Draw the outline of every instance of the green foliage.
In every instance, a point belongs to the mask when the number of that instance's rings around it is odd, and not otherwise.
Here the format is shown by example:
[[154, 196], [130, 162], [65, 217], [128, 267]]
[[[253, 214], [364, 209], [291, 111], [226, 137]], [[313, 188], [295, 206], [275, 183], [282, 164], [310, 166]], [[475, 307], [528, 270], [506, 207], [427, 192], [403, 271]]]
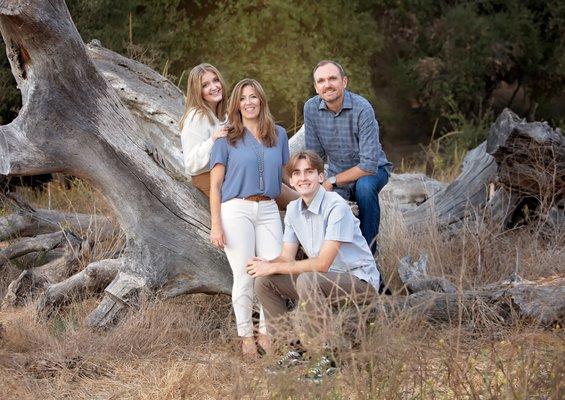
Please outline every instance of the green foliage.
[[201, 57], [194, 62], [206, 61], [218, 66], [232, 85], [244, 77], [253, 77], [262, 82], [269, 97], [273, 113], [277, 119], [296, 124], [301, 114], [304, 101], [314, 93], [311, 75], [312, 69], [319, 60], [328, 58], [340, 61], [348, 71], [352, 89], [370, 98], [375, 98], [371, 90], [369, 60], [381, 47], [382, 40], [375, 23], [368, 13], [357, 10], [354, 2], [335, 0], [316, 2], [308, 2], [277, 0], [268, 1], [255, 0], [242, 2], [224, 1], [197, 26], [199, 36], [193, 38], [190, 44]]
[[0, 125], [8, 123], [16, 116], [21, 104], [21, 97], [19, 92], [17, 89], [15, 80], [11, 72], [10, 66], [5, 51], [5, 47], [3, 42], [0, 38]]
[[[450, 101], [469, 118], [492, 102], [494, 90], [498, 88], [502, 82], [513, 83], [526, 90], [533, 104], [560, 93], [565, 85], [565, 75], [563, 29], [565, 10], [563, 3], [555, 0], [546, 2], [510, 0], [486, 0], [477, 2], [461, 1], [454, 2], [423, 0], [385, 0], [374, 6], [373, 13], [379, 14], [385, 31], [387, 59], [396, 64], [390, 71], [389, 78], [397, 83], [414, 107], [427, 110], [433, 120], [450, 112]], [[506, 105], [512, 106], [513, 97]]]
[[[510, 106], [523, 115], [550, 120], [554, 125], [565, 119], [563, 107], [559, 105], [565, 85], [565, 2], [557, 0], [483, 0], [479, 1], [415, 0], [322, 0], [309, 2], [276, 0], [219, 0], [66, 0], [74, 21], [85, 42], [98, 38], [105, 47], [147, 64], [184, 88], [188, 71], [199, 62], [209, 62], [217, 66], [231, 85], [246, 76], [258, 79], [265, 86], [275, 118], [291, 129], [302, 121], [302, 103], [314, 93], [311, 78], [312, 67], [323, 58], [336, 59], [344, 65], [350, 77], [350, 88], [370, 99], [376, 106], [379, 117], [384, 123], [383, 134], [411, 139], [428, 137], [435, 120], [440, 121], [437, 132], [446, 133], [453, 129], [449, 118], [455, 109], [468, 120], [480, 123], [476, 118], [488, 109], [496, 113], [501, 107]], [[0, 123], [11, 121], [20, 106], [20, 99], [2, 47], [0, 54]], [[508, 85], [511, 96], [496, 100], [500, 85]]]

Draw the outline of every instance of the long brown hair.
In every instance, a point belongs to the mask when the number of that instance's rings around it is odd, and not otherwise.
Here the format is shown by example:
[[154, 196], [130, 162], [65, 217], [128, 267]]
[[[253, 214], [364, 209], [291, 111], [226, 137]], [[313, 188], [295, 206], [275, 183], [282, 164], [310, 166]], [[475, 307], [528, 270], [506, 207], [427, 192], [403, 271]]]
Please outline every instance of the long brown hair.
[[275, 128], [274, 119], [269, 109], [265, 92], [259, 82], [253, 79], [246, 78], [236, 84], [229, 99], [228, 108], [228, 114], [229, 128], [227, 137], [230, 144], [234, 146], [236, 142], [242, 139], [244, 135], [244, 127], [242, 117], [240, 110], [240, 100], [244, 87], [251, 86], [260, 100], [259, 127], [259, 136], [262, 142], [268, 147], [276, 145], [278, 137]]
[[[196, 66], [190, 71], [187, 83], [187, 87], [185, 107], [183, 117], [181, 118], [180, 125], [181, 131], [189, 113], [193, 108], [202, 113], [206, 116], [212, 125], [215, 116], [223, 119], [226, 113], [227, 105], [227, 89], [222, 76], [216, 68], [210, 64], [206, 63], [203, 63]], [[222, 88], [222, 99], [217, 106], [217, 116], [215, 113], [206, 103], [202, 97], [202, 85], [201, 81], [202, 77], [207, 72], [213, 72], [218, 78]]]

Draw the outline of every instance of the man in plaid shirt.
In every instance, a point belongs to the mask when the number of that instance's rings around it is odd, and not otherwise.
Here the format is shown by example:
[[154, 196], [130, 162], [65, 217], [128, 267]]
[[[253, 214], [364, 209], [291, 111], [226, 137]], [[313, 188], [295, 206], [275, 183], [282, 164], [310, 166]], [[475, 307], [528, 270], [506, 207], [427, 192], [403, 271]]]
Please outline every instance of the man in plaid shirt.
[[374, 255], [376, 248], [376, 238], [379, 229], [380, 213], [378, 194], [387, 182], [393, 166], [387, 159], [379, 140], [379, 127], [372, 105], [361, 96], [346, 90], [348, 79], [341, 65], [332, 60], [322, 60], [315, 68], [313, 74], [315, 88], [318, 95], [308, 100], [304, 106], [304, 116], [306, 148], [314, 151], [328, 162], [328, 177], [322, 186], [327, 190], [336, 192], [347, 200], [357, 201], [361, 231]]

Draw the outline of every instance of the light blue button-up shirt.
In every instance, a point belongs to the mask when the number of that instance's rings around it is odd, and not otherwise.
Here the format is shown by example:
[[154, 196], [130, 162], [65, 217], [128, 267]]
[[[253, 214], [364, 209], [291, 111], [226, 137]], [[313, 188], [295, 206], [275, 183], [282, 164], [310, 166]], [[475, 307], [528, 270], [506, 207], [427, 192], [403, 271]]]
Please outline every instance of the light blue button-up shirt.
[[293, 243], [301, 244], [309, 258], [318, 256], [324, 240], [339, 241], [341, 245], [329, 271], [341, 273], [350, 273], [360, 279], [370, 283], [378, 292], [380, 280], [380, 276], [374, 259], [364, 238], [361, 233], [359, 220], [354, 216], [347, 202], [336, 193], [326, 191], [321, 185], [310, 205], [306, 207], [302, 199], [298, 199], [289, 203], [284, 220], [285, 224], [283, 241]]

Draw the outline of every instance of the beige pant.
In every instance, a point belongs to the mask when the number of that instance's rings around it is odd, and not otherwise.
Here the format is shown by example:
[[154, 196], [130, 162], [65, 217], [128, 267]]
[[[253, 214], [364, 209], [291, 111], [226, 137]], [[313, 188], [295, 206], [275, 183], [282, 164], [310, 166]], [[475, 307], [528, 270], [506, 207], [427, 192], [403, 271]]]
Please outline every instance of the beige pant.
[[277, 322], [287, 311], [285, 299], [299, 300], [297, 311], [302, 317], [295, 320], [295, 331], [300, 335], [303, 342], [307, 343], [313, 338], [327, 342], [333, 342], [331, 334], [335, 332], [332, 320], [332, 306], [341, 305], [361, 305], [370, 303], [377, 294], [374, 288], [368, 283], [348, 273], [340, 273], [330, 272], [324, 273], [308, 272], [297, 275], [273, 275], [255, 278], [255, 292], [264, 310], [268, 330], [271, 335], [276, 336], [279, 328]]

